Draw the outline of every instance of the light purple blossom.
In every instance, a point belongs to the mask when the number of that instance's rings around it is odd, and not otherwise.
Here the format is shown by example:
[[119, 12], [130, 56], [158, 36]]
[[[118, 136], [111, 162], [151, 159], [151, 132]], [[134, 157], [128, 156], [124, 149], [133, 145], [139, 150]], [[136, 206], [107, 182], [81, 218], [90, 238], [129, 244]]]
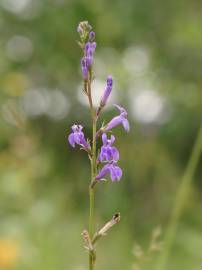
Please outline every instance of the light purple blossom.
[[82, 132], [83, 127], [80, 125], [75, 125], [75, 123], [72, 127], [72, 133], [68, 136], [68, 140], [71, 146], [74, 147], [75, 147], [75, 144], [77, 144], [81, 146], [85, 149], [89, 149], [90, 147], [85, 138], [83, 131]]
[[115, 181], [119, 181], [120, 180], [122, 176], [122, 172], [121, 168], [116, 165], [116, 162], [112, 162], [107, 164], [99, 171], [99, 172], [95, 179], [98, 180], [99, 180], [103, 178], [108, 174], [110, 174], [110, 177], [113, 182]]
[[119, 153], [116, 147], [112, 146], [115, 140], [115, 138], [112, 134], [110, 138], [111, 139], [107, 139], [107, 137], [106, 133], [103, 133], [102, 138], [103, 146], [101, 147], [101, 151], [99, 157], [99, 161], [103, 162], [105, 161], [109, 162], [112, 161], [116, 161], [116, 163], [119, 159]]
[[112, 90], [113, 83], [113, 79], [111, 75], [110, 74], [107, 78], [107, 84], [102, 97], [101, 100], [101, 106], [105, 106], [105, 104], [106, 104], [110, 94]]
[[110, 130], [118, 125], [122, 124], [126, 132], [129, 132], [130, 128], [129, 122], [128, 122], [127, 118], [127, 114], [126, 110], [122, 107], [118, 105], [113, 105], [119, 110], [120, 114], [119, 115], [113, 118], [112, 119], [107, 125], [105, 129], [105, 131], [109, 131]]

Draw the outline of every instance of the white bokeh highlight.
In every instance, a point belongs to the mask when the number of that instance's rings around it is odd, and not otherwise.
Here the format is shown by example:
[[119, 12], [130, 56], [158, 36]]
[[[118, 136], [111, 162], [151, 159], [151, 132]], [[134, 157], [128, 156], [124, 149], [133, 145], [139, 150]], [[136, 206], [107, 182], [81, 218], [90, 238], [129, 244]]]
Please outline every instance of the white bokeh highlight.
[[126, 49], [123, 56], [123, 63], [126, 70], [132, 75], [141, 75], [147, 71], [149, 67], [150, 61], [150, 59], [148, 49], [142, 46], [133, 46]]
[[56, 119], [54, 120], [59, 120], [65, 118], [68, 113], [70, 108], [70, 104], [66, 96], [59, 90], [55, 90], [51, 91], [50, 99], [48, 108], [47, 109], [46, 114], [51, 118]]
[[134, 94], [130, 93], [130, 105], [132, 114], [135, 119], [139, 122], [146, 124], [155, 123], [160, 123], [158, 124], [164, 123], [167, 119], [168, 121], [168, 114], [167, 107], [165, 101], [165, 99], [159, 95], [156, 91], [152, 90], [143, 90], [139, 92], [137, 92]]
[[27, 37], [19, 35], [15, 35], [8, 40], [6, 47], [6, 53], [9, 59], [16, 62], [24, 62], [28, 61], [31, 57], [33, 52], [33, 44], [31, 40]]
[[6, 10], [7, 11], [12, 13], [17, 16], [21, 19], [28, 20], [32, 19], [38, 15], [42, 9], [43, 5], [44, 5], [44, 1], [38, 0], [0, 0], [0, 6]]
[[31, 2], [33, 0], [1, 0], [1, 4], [3, 7], [5, 9], [10, 12], [18, 14], [19, 13], [23, 12]]
[[54, 90], [46, 88], [37, 88], [39, 89], [34, 89], [28, 90], [25, 94], [22, 99], [22, 108], [25, 113], [28, 117], [33, 117], [33, 118], [44, 114], [55, 120], [59, 120], [64, 118], [66, 117], [68, 113], [70, 108], [70, 104], [67, 98], [62, 91], [58, 90], [59, 89]]

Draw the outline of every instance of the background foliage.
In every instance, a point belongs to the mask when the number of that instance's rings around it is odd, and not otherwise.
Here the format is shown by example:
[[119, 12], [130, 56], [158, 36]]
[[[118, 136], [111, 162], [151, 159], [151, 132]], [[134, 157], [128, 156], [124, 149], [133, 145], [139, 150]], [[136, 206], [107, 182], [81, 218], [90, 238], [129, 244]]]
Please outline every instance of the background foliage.
[[[77, 37], [76, 28], [79, 21], [87, 20], [94, 26], [98, 46], [96, 54], [94, 93], [99, 100], [107, 74], [113, 74], [115, 81], [114, 94], [110, 101], [120, 103], [128, 108], [131, 127], [130, 135], [126, 135], [118, 128], [117, 142], [121, 155], [120, 164], [124, 170], [123, 180], [117, 184], [105, 183], [97, 187], [96, 202], [96, 226], [100, 226], [118, 210], [122, 213], [122, 221], [99, 245], [98, 269], [154, 269], [160, 252], [153, 254], [151, 259], [139, 263], [138, 257], [142, 257], [142, 249], [146, 249], [153, 230], [161, 224], [163, 235], [168, 223], [176, 192], [187, 164], [201, 120], [202, 110], [202, 34], [202, 2], [195, 0], [164, 1], [154, 0], [101, 1], [45, 0], [0, 0], [0, 102], [1, 106], [0, 133], [0, 269], [27, 269], [36, 270], [69, 269], [80, 270], [87, 269], [86, 255], [80, 233], [87, 225], [89, 166], [85, 153], [72, 150], [65, 140], [73, 122], [85, 125], [85, 132], [90, 136], [90, 119], [81, 87], [80, 51], [76, 43]], [[200, 162], [189, 193], [169, 260], [169, 269], [191, 269], [198, 270], [202, 268], [202, 232], [201, 179], [202, 175]], [[103, 120], [107, 121], [116, 113], [112, 106], [103, 115]]]

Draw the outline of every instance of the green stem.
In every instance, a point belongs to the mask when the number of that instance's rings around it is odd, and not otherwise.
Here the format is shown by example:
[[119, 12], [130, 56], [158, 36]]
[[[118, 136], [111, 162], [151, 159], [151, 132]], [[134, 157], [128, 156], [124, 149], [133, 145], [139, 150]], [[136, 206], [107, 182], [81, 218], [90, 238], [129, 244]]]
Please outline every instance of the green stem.
[[171, 220], [166, 232], [164, 242], [164, 247], [162, 253], [157, 262], [157, 266], [156, 269], [159, 270], [165, 270], [166, 268], [167, 262], [172, 245], [177, 229], [178, 223], [183, 211], [184, 204], [189, 193], [189, 188], [198, 164], [202, 150], [202, 126], [201, 126], [194, 144], [191, 156], [188, 163], [183, 176], [180, 186], [176, 195], [176, 199], [175, 201], [173, 210], [171, 214]]
[[[90, 203], [89, 210], [89, 233], [91, 240], [93, 237], [94, 232], [93, 227], [94, 207], [94, 186], [91, 184], [93, 183], [97, 173], [96, 156], [96, 112], [93, 107], [93, 104], [91, 94], [91, 81], [89, 81], [88, 84], [88, 95], [90, 108], [92, 119], [92, 144], [92, 149], [91, 168], [91, 182], [89, 186], [89, 205]], [[89, 252], [89, 270], [93, 270], [94, 269], [95, 259], [95, 253], [93, 252]]]
[[90, 202], [89, 215], [89, 233], [91, 239], [93, 235], [93, 222], [94, 206], [94, 192], [93, 188], [89, 187], [89, 198]]

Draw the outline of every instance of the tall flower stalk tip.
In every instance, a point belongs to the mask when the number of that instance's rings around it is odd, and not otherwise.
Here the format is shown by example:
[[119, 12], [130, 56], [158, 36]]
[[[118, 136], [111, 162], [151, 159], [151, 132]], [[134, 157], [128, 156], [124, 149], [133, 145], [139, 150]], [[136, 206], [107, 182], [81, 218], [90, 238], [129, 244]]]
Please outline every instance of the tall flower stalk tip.
[[[112, 91], [113, 85], [113, 79], [111, 75], [108, 75], [105, 88], [101, 97], [99, 106], [96, 111], [94, 107], [94, 101], [92, 97], [92, 79], [94, 56], [97, 45], [95, 41], [95, 33], [87, 20], [79, 23], [77, 30], [81, 40], [78, 43], [83, 53], [80, 63], [84, 86], [84, 91], [88, 98], [92, 122], [92, 136], [91, 143], [86, 140], [83, 130], [83, 126], [79, 124], [75, 124], [71, 127], [72, 131], [67, 138], [69, 143], [73, 148], [77, 145], [81, 146], [88, 154], [90, 160], [91, 170], [91, 180], [89, 184], [89, 229], [83, 232], [83, 237], [89, 252], [89, 270], [94, 270], [96, 258], [95, 242], [109, 230], [114, 224], [118, 223], [120, 219], [120, 215], [115, 215], [99, 232], [94, 232], [93, 220], [94, 218], [94, 188], [96, 183], [101, 181], [105, 177], [109, 176], [112, 182], [116, 182], [120, 180], [122, 176], [122, 169], [117, 164], [120, 157], [118, 149], [114, 146], [115, 142], [115, 136], [106, 134], [108, 131], [121, 124], [123, 125], [124, 129], [128, 132], [130, 128], [127, 116], [127, 111], [122, 107], [118, 105], [114, 105], [119, 111], [120, 114], [111, 119], [107, 125], [103, 126], [97, 130], [97, 121], [103, 108], [107, 105], [108, 100]], [[102, 145], [99, 150], [97, 146], [98, 139], [102, 134]], [[98, 170], [98, 166], [102, 166], [101, 169]]]

